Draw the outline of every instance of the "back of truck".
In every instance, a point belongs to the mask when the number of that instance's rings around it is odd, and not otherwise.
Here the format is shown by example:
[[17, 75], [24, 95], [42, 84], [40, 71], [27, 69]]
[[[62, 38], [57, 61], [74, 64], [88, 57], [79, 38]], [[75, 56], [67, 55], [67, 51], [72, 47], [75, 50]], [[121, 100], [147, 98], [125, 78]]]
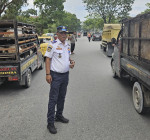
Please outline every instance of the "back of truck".
[[34, 26], [29, 24], [23, 23], [18, 22], [14, 20], [1, 20], [0, 23], [0, 83], [2, 83], [5, 81], [16, 81], [20, 83], [20, 85], [25, 85], [23, 86], [29, 87], [31, 83], [31, 74], [35, 69], [39, 68], [43, 69], [43, 59], [38, 40], [37, 34], [34, 33]]
[[124, 20], [123, 23], [123, 34], [121, 41], [122, 39], [122, 56], [121, 61], [123, 68], [136, 77], [142, 83], [148, 88], [150, 89], [150, 13], [148, 14], [140, 15], [136, 17], [129, 20]]
[[121, 24], [104, 24], [104, 26], [102, 34], [102, 39], [101, 48], [105, 51], [106, 51], [107, 56], [112, 56], [112, 54], [114, 50], [114, 46], [112, 45], [112, 41], [113, 37], [115, 39], [117, 39], [118, 34], [121, 28]]
[[141, 15], [139, 15], [133, 18], [123, 20], [122, 23], [122, 29], [123, 29], [120, 37], [118, 37], [118, 42], [120, 42], [118, 46], [117, 44], [115, 49], [113, 58], [111, 63], [113, 68], [114, 76], [118, 76], [122, 77], [128, 75], [130, 79], [134, 83], [133, 86], [132, 94], [134, 106], [136, 111], [141, 114], [148, 112], [146, 111], [150, 109], [150, 11], [149, 13]]
[[20, 66], [18, 54], [19, 50], [17, 46], [16, 39], [17, 30], [14, 29], [17, 29], [13, 26], [15, 26], [15, 21], [1, 21], [0, 24], [0, 83], [4, 82], [5, 81], [18, 81], [20, 78]]

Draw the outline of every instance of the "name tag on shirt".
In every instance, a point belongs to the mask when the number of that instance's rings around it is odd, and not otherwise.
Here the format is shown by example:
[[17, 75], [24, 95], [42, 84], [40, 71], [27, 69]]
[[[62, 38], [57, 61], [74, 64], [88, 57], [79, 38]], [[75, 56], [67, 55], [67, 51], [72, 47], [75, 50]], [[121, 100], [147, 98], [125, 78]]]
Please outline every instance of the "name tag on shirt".
[[62, 50], [62, 48], [56, 48], [56, 50]]

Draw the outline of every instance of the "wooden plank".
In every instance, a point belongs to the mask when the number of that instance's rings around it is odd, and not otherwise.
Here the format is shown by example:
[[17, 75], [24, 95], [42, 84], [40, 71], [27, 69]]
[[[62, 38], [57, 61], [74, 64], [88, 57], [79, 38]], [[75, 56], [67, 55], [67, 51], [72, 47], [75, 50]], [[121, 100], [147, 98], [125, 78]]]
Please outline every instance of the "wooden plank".
[[18, 51], [21, 53], [32, 48], [36, 47], [38, 45], [34, 45], [20, 50]]
[[14, 34], [14, 32], [0, 32], [0, 36], [2, 33], [2, 35], [7, 34]]
[[6, 51], [9, 50], [7, 51], [11, 50], [9, 51], [13, 50], [12, 51], [17, 49], [13, 48], [0, 48], [0, 51]]
[[18, 41], [18, 44], [26, 43], [31, 41], [35, 41], [37, 39], [30, 39], [30, 40]]
[[15, 58], [15, 54], [0, 54], [0, 58]]

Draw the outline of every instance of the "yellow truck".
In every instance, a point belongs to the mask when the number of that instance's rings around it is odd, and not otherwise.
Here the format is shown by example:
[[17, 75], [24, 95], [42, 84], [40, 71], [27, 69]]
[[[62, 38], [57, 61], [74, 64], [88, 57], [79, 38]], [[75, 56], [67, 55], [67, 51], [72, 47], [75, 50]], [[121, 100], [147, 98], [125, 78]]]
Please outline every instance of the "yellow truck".
[[48, 43], [54, 40], [51, 36], [39, 36], [38, 39], [39, 39], [41, 51], [43, 56], [45, 55], [47, 49]]
[[119, 32], [120, 32], [121, 28], [121, 24], [104, 24], [102, 35], [102, 39], [101, 48], [102, 49], [105, 51], [106, 51], [107, 56], [112, 56], [112, 54], [114, 50], [114, 48], [112, 44], [112, 40], [115, 38], [116, 40]]

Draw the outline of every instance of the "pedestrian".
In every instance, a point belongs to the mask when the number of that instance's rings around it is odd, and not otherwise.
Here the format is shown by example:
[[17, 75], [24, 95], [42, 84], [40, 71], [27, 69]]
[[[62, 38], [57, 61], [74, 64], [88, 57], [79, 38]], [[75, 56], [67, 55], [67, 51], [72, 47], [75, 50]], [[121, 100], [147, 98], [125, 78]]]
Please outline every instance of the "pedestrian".
[[[55, 43], [50, 42], [48, 45], [47, 50], [45, 54], [46, 60], [45, 65], [46, 63], [46, 80], [50, 85], [51, 86], [49, 96], [48, 110], [47, 117], [47, 127], [52, 134], [56, 134], [57, 132], [56, 128], [54, 124], [54, 121], [58, 121], [64, 123], [68, 123], [69, 121], [68, 119], [63, 116], [64, 105], [67, 88], [69, 77], [69, 68], [73, 68], [75, 64], [75, 63], [70, 57], [70, 46], [67, 42], [66, 40], [67, 36], [67, 30], [65, 26], [60, 26], [58, 27], [57, 28], [57, 35], [58, 37]], [[55, 111], [55, 105], [57, 110]]]
[[88, 39], [90, 43], [91, 37], [91, 33], [88, 33]]
[[71, 46], [71, 54], [74, 54], [75, 44], [75, 43], [77, 40], [76, 33], [74, 31], [73, 33], [69, 38]]

